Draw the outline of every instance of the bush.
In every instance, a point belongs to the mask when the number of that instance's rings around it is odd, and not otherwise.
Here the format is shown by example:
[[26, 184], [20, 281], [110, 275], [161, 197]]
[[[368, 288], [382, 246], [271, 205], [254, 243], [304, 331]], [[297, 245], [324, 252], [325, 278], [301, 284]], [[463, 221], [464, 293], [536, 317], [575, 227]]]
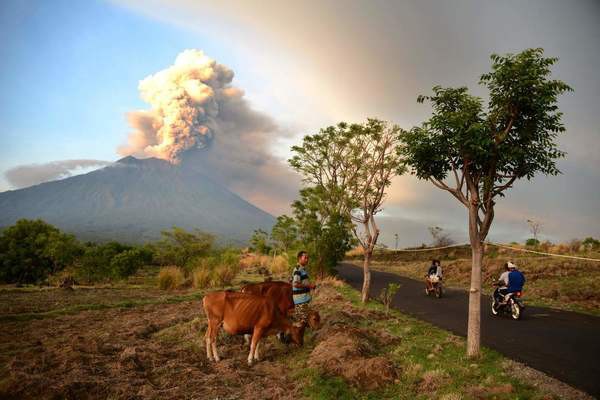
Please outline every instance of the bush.
[[116, 278], [124, 278], [134, 274], [140, 267], [147, 263], [148, 259], [147, 255], [140, 249], [130, 249], [117, 254], [110, 260], [111, 275]]
[[81, 246], [72, 235], [68, 235], [63, 233], [55, 227], [41, 220], [31, 220], [21, 219], [14, 225], [6, 229], [0, 236], [0, 281], [8, 283], [33, 283], [45, 280], [48, 276], [61, 270], [72, 263], [82, 252]]
[[212, 281], [212, 277], [211, 270], [206, 268], [199, 267], [192, 271], [192, 284], [194, 288], [201, 289], [207, 288], [211, 286]]
[[78, 280], [87, 282], [89, 283], [108, 280], [116, 278], [114, 267], [128, 269], [125, 265], [127, 262], [125, 258], [118, 262], [119, 265], [111, 265], [113, 258], [119, 254], [134, 248], [117, 242], [110, 242], [102, 245], [88, 244], [85, 248], [83, 255], [76, 263], [76, 273]]
[[171, 231], [162, 231], [163, 239], [153, 245], [155, 252], [155, 261], [161, 265], [173, 265], [181, 267], [189, 267], [192, 262], [196, 259], [207, 256], [211, 252], [214, 241], [214, 236], [197, 230], [193, 232], [188, 232], [181, 228], [173, 227]]
[[184, 283], [185, 279], [184, 273], [182, 269], [176, 266], [162, 267], [159, 272], [158, 279], [159, 288], [163, 290], [171, 290], [175, 289], [179, 287]]
[[290, 271], [288, 257], [288, 255], [284, 253], [284, 255], [280, 255], [276, 256], [270, 260], [269, 269], [272, 274], [279, 275], [288, 274]]
[[600, 241], [591, 237], [587, 237], [589, 238], [585, 238], [582, 242], [583, 247], [584, 246], [586, 250], [589, 250], [600, 249]]
[[540, 243], [540, 241], [539, 240], [534, 238], [529, 238], [531, 239], [527, 239], [525, 243], [527, 245], [525, 246], [537, 247]]
[[230, 286], [237, 275], [238, 271], [237, 269], [231, 266], [225, 265], [220, 265], [215, 268], [213, 273], [213, 277], [212, 282], [213, 286], [218, 287], [223, 287]]

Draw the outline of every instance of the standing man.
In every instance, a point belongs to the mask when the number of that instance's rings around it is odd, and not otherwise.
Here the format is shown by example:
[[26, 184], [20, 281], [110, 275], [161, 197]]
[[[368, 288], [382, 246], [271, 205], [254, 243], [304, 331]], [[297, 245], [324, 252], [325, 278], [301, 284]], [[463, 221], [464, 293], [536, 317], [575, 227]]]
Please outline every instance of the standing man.
[[301, 322], [308, 323], [309, 304], [312, 299], [310, 291], [316, 287], [315, 285], [310, 283], [308, 274], [305, 268], [309, 260], [308, 253], [304, 250], [297, 253], [297, 266], [294, 268], [292, 277], [293, 299], [295, 307], [294, 314], [294, 320], [297, 322]]

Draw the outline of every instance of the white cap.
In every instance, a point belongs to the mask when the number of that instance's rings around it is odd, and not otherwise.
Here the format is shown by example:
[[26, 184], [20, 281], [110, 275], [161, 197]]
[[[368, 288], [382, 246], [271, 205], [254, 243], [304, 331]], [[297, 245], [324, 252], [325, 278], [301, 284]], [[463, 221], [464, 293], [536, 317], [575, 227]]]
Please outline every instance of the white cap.
[[510, 262], [508, 262], [507, 265], [509, 269], [516, 269], [517, 267], [514, 263]]

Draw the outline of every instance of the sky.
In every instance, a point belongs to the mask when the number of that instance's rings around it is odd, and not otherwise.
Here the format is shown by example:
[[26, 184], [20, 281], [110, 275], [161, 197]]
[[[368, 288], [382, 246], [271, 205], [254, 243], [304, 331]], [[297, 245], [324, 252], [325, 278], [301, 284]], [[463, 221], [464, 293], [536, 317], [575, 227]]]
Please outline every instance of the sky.
[[[559, 104], [567, 131], [559, 140], [560, 147], [569, 154], [558, 163], [563, 175], [520, 182], [497, 205], [496, 218], [489, 237], [496, 241], [521, 241], [530, 236], [526, 219], [542, 220], [541, 238], [557, 241], [600, 235], [600, 79], [596, 71], [600, 62], [600, 3], [594, 0], [556, 1], [330, 1], [164, 1], [160, 0], [56, 1], [0, 1], [0, 122], [0, 192], [96, 169], [129, 153], [141, 155], [130, 139], [143, 129], [144, 117], [172, 106], [153, 95], [139, 83], [152, 76], [166, 76], [183, 67], [176, 60], [187, 49], [211, 58], [223, 79], [209, 84], [217, 102], [229, 100], [229, 111], [215, 117], [224, 124], [206, 123], [215, 130], [215, 148], [205, 163], [225, 185], [275, 216], [288, 211], [300, 181], [286, 166], [290, 145], [299, 144], [303, 136], [340, 121], [361, 122], [372, 116], [385, 119], [407, 129], [429, 118], [431, 107], [416, 102], [417, 95], [430, 93], [433, 85], [465, 86], [484, 99], [487, 93], [478, 83], [479, 76], [489, 70], [491, 53], [517, 52], [530, 47], [543, 47], [547, 56], [560, 57], [552, 76], [566, 82], [575, 90], [560, 97]], [[441, 226], [458, 241], [466, 240], [467, 210], [448, 194], [409, 175], [394, 179], [382, 212], [379, 216], [383, 242], [394, 247], [396, 232], [401, 246], [430, 242], [427, 226]], [[236, 93], [222, 92], [222, 82], [236, 89]]]

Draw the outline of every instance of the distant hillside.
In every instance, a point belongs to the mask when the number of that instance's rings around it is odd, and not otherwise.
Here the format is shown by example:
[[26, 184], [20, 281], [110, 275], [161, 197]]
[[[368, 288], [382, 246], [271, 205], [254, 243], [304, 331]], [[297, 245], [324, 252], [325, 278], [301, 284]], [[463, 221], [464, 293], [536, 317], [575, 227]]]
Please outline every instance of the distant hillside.
[[216, 234], [221, 242], [242, 244], [247, 241], [255, 228], [270, 230], [275, 221], [274, 217], [244, 200], [226, 188], [211, 180], [195, 169], [178, 166], [156, 158], [144, 159], [126, 157], [107, 167], [85, 174], [17, 190], [0, 193], [0, 228], [11, 225], [21, 218], [40, 218], [85, 240], [117, 240], [131, 242], [141, 242], [159, 238], [161, 230], [168, 229], [175, 225], [187, 229], [198, 229]]

